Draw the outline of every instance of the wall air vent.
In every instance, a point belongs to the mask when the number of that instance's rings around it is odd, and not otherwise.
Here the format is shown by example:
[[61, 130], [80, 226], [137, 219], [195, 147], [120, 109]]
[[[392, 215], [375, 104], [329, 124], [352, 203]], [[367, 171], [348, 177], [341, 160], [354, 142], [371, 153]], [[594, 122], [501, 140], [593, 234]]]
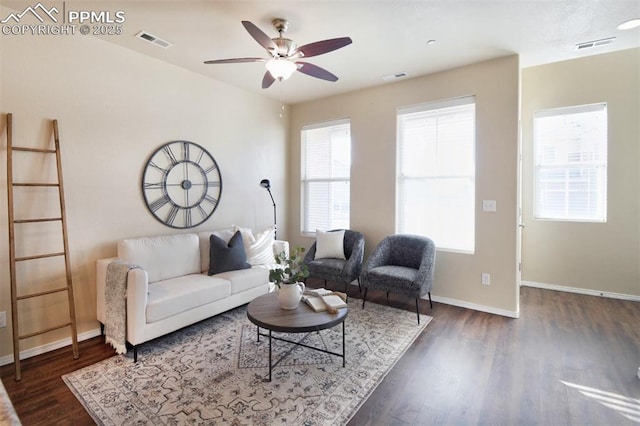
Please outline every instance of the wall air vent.
[[408, 77], [408, 74], [405, 72], [395, 73], [397, 74], [388, 75], [381, 78], [385, 81], [389, 81], [401, 79]]
[[145, 31], [140, 31], [140, 32], [136, 34], [136, 37], [163, 48], [168, 48], [174, 44], [153, 35]]
[[592, 48], [605, 46], [611, 44], [615, 39], [615, 37], [612, 37], [608, 38], [586, 42], [575, 44], [575, 51], [579, 51]]

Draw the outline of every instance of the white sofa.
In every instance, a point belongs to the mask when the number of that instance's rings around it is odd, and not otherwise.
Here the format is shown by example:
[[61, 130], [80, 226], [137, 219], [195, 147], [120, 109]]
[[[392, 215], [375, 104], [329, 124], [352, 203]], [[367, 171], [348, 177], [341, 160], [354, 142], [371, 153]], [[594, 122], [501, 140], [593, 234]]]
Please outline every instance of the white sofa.
[[[103, 326], [106, 320], [105, 295], [106, 271], [109, 263], [116, 259], [141, 267], [129, 270], [127, 277], [126, 304], [126, 340], [134, 348], [134, 361], [137, 360], [137, 345], [247, 303], [259, 296], [269, 292], [271, 287], [268, 279], [270, 264], [255, 264], [250, 256], [251, 247], [247, 247], [247, 229], [243, 228], [243, 239], [251, 268], [225, 272], [209, 276], [209, 237], [213, 233], [227, 242], [237, 229], [230, 228], [214, 231], [120, 240], [117, 245], [117, 258], [101, 259], [97, 260], [96, 276], [97, 298], [97, 318]], [[274, 255], [289, 250], [288, 242], [275, 240], [271, 236], [268, 242]], [[264, 249], [262, 255], [252, 259], [265, 262]], [[269, 252], [268, 260], [273, 259]]]

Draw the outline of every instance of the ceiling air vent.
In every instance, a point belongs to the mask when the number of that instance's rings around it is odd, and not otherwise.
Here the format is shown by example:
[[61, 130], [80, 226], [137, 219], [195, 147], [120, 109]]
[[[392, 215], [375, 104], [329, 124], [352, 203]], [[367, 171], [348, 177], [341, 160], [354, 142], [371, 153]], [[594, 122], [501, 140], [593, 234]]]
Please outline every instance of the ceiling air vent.
[[608, 38], [592, 41], [580, 43], [575, 45], [575, 51], [579, 51], [592, 48], [604, 46], [611, 44], [615, 39], [615, 37], [612, 37]]
[[405, 72], [395, 73], [397, 74], [388, 75], [381, 78], [385, 81], [390, 81], [394, 80], [401, 79], [408, 77], [408, 74]]
[[167, 41], [153, 35], [145, 31], [140, 31], [136, 36], [136, 37], [146, 41], [160, 47], [165, 48], [171, 47], [173, 43]]

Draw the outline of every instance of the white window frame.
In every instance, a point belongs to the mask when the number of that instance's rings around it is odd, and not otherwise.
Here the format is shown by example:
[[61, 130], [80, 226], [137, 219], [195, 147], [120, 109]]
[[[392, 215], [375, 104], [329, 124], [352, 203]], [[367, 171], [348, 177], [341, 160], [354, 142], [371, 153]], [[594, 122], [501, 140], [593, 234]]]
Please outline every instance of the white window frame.
[[[432, 102], [397, 109], [397, 139], [396, 224], [396, 232], [403, 233], [421, 234], [433, 239], [438, 250], [471, 254], [475, 252], [475, 207], [476, 191], [475, 186], [476, 176], [476, 100], [474, 95]], [[470, 150], [466, 155], [467, 166], [462, 168], [468, 171], [461, 174], [452, 173], [451, 170], [436, 170], [425, 167], [425, 171], [419, 176], [412, 176], [405, 173], [402, 163], [403, 135], [402, 119], [411, 114], [424, 114], [428, 116], [435, 117], [432, 113], [439, 111], [446, 113], [456, 109], [472, 106], [473, 113], [472, 134], [472, 139]], [[434, 181], [446, 179], [452, 182], [457, 181], [460, 187], [466, 188], [467, 199], [461, 194], [460, 199], [464, 204], [464, 208], [458, 212], [465, 222], [464, 228], [468, 233], [456, 243], [448, 242], [442, 238], [438, 238], [438, 233], [442, 228], [442, 219], [434, 219], [435, 223], [428, 224], [428, 231], [422, 232], [407, 228], [404, 223], [404, 211], [406, 203], [403, 199], [403, 193], [402, 186], [408, 182], [429, 181]], [[447, 207], [442, 207], [441, 212], [445, 211]], [[435, 216], [443, 217], [442, 213]], [[436, 204], [433, 209], [438, 209]]]
[[[301, 234], [307, 236], [315, 235], [316, 231], [315, 227], [310, 229], [307, 222], [309, 217], [308, 198], [309, 185], [313, 183], [337, 183], [342, 182], [346, 184], [349, 191], [350, 191], [350, 178], [351, 172], [349, 163], [349, 169], [348, 176], [344, 177], [334, 177], [330, 176], [309, 178], [306, 174], [306, 167], [308, 159], [306, 157], [306, 131], [314, 130], [324, 128], [330, 128], [348, 126], [350, 134], [351, 128], [350, 118], [340, 119], [303, 126], [301, 130], [301, 193], [300, 222]], [[341, 228], [349, 229], [350, 225], [350, 193], [349, 194], [349, 205], [346, 222], [331, 222], [321, 230], [325, 231], [330, 229]], [[351, 138], [349, 139], [349, 156], [352, 148]], [[330, 210], [330, 204], [325, 207]]]
[[[549, 221], [584, 222], [605, 223], [607, 219], [608, 135], [607, 125], [608, 127], [607, 103], [596, 103], [559, 108], [538, 111], [534, 113], [534, 130], [533, 187], [533, 216], [534, 220]], [[594, 145], [594, 149], [600, 151], [590, 159], [581, 159], [587, 151], [581, 151], [580, 161], [559, 163], [550, 161], [545, 164], [540, 139], [544, 137], [539, 129], [538, 120], [551, 117], [568, 117], [575, 114], [589, 113], [600, 112], [604, 113], [604, 122], [599, 135], [602, 139], [597, 139], [599, 145]], [[584, 192], [570, 188], [571, 180], [570, 176], [571, 172], [576, 173], [590, 169], [593, 174], [584, 178], [588, 182], [594, 181], [596, 192], [595, 206], [596, 211], [593, 215], [580, 214], [574, 206], [574, 211], [571, 210], [570, 193], [588, 193], [589, 186]], [[556, 170], [565, 172], [564, 189], [560, 192], [564, 193], [564, 214], [553, 214], [548, 211], [552, 208], [543, 206], [545, 197], [541, 175], [544, 170]], [[571, 133], [561, 140], [560, 136], [556, 142], [559, 149], [564, 144], [578, 140], [582, 143], [581, 134]], [[548, 189], [547, 193], [555, 191]], [[590, 202], [592, 197], [588, 196]]]

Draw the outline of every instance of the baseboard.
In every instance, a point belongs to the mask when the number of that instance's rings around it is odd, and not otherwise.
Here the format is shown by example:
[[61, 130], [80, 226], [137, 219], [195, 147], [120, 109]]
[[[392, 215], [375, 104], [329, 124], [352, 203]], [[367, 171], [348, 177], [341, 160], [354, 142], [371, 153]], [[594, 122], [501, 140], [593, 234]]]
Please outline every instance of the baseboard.
[[[72, 346], [72, 339], [69, 337], [61, 340], [25, 350], [20, 352], [20, 360], [25, 359], [68, 346]], [[100, 327], [80, 334], [78, 336], [78, 341], [84, 341], [100, 335]], [[10, 364], [14, 362], [13, 354], [1, 357], [0, 358], [0, 366]]]
[[521, 281], [522, 286], [545, 289], [556, 291], [560, 291], [581, 294], [602, 297], [639, 302], [640, 302], [640, 296], [632, 295], [596, 290], [573, 287], [528, 281]]
[[436, 302], [469, 309], [512, 318], [519, 318], [519, 311], [513, 311], [505, 310], [489, 306], [481, 305], [465, 301], [432, 295], [432, 300]]

